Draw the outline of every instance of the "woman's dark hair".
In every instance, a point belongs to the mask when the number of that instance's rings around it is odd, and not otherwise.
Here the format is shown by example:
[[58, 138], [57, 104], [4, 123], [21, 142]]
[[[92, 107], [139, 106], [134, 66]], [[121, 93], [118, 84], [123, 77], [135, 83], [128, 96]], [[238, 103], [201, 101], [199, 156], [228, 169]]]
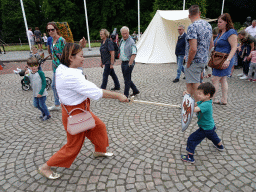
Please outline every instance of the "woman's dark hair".
[[212, 98], [215, 93], [215, 89], [214, 85], [209, 82], [205, 82], [207, 83], [203, 83], [199, 85], [197, 89], [199, 90], [203, 90], [204, 94], [205, 95], [210, 94], [210, 98]]
[[39, 27], [35, 27], [35, 30], [39, 30]]
[[74, 43], [66, 43], [66, 44], [63, 50], [62, 55], [60, 59], [60, 62], [68, 67], [70, 66], [70, 56], [76, 56], [76, 54], [80, 52], [82, 49], [83, 48], [79, 45]]
[[[225, 13], [221, 15], [218, 19], [222, 19], [223, 21], [227, 22], [226, 28], [226, 32], [227, 31], [231, 29], [234, 29], [234, 27], [231, 17], [229, 13]], [[219, 33], [223, 32], [221, 31], [223, 30], [219, 30]]]
[[48, 33], [48, 25], [52, 25], [56, 30], [57, 34], [60, 35], [59, 33], [59, 29], [56, 24], [55, 22], [48, 22], [46, 26], [46, 30]]

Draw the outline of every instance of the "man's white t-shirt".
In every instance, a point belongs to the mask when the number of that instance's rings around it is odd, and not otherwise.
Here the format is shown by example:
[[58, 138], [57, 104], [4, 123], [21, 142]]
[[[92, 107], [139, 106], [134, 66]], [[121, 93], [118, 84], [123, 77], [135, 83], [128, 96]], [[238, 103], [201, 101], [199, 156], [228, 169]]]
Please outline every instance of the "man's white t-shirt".
[[254, 28], [252, 25], [248, 27], [244, 30], [247, 32], [251, 35], [251, 36], [256, 37], [256, 25]]
[[34, 40], [33, 33], [32, 31], [28, 30], [28, 36], [30, 40]]

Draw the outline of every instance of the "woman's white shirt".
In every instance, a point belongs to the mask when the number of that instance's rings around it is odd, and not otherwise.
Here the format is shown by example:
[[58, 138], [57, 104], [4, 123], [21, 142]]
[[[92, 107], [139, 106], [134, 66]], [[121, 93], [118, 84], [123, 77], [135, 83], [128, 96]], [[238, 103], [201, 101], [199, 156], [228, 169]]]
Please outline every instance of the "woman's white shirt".
[[99, 88], [93, 83], [85, 79], [84, 75], [82, 74], [82, 70], [74, 68], [70, 68], [62, 64], [60, 64], [56, 70], [56, 87], [59, 98], [61, 103], [65, 105], [70, 105], [72, 106], [77, 105], [81, 103], [88, 98], [95, 100], [102, 98], [103, 94], [103, 90]]

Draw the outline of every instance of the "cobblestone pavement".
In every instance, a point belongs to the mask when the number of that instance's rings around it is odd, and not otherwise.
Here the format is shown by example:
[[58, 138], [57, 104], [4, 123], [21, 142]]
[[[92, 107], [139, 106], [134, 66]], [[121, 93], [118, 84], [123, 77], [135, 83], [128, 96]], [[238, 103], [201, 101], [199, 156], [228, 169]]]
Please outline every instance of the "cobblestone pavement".
[[[110, 192], [137, 191], [168, 191], [172, 192], [179, 191], [210, 191], [214, 192], [233, 191], [243, 191], [247, 192], [256, 191], [256, 139], [255, 127], [256, 83], [240, 80], [236, 77], [229, 78], [229, 98], [227, 106], [213, 105], [214, 117], [217, 128], [217, 133], [221, 137], [226, 148], [224, 152], [217, 151], [209, 140], [205, 140], [197, 147], [195, 157], [196, 163], [192, 165], [181, 161], [180, 155], [185, 153], [186, 142], [189, 135], [197, 129], [196, 118], [193, 119], [191, 124], [185, 133], [181, 132], [181, 115], [179, 109], [149, 105], [120, 103], [116, 100], [106, 99], [91, 102], [91, 110], [106, 123], [110, 145], [108, 150], [114, 152], [114, 156], [109, 158], [93, 158], [92, 153], [94, 148], [88, 139], [84, 142], [82, 150], [70, 168], [54, 168], [63, 176], [56, 181], [48, 180], [36, 172], [37, 168], [47, 160], [67, 142], [61, 119], [61, 113], [57, 111], [51, 112], [52, 118], [44, 123], [39, 120], [39, 111], [32, 106], [31, 91], [22, 91], [20, 83], [21, 77], [14, 74], [1, 74], [0, 79], [1, 108], [0, 119], [0, 191], [106, 191]], [[180, 104], [182, 99], [182, 93], [185, 88], [185, 80], [181, 79], [178, 83], [171, 83], [176, 74], [176, 65], [164, 64], [155, 65], [137, 64], [133, 72], [133, 80], [142, 93], [137, 96], [137, 99], [167, 103]], [[100, 86], [102, 78], [102, 69], [98, 67], [84, 68], [89, 80]], [[120, 66], [114, 66], [122, 86], [123, 82]], [[53, 105], [53, 94], [49, 89], [49, 95], [46, 102], [48, 106]], [[45, 71], [46, 76], [52, 77], [52, 71]], [[109, 79], [108, 90], [113, 86], [113, 81]], [[241, 72], [239, 68], [233, 76]], [[123, 87], [119, 92], [123, 92]]]

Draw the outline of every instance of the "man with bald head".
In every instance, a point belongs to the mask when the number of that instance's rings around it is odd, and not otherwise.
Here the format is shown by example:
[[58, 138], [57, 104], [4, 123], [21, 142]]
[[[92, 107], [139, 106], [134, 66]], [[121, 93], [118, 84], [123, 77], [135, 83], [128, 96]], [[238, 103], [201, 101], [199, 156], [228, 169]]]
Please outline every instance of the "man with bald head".
[[130, 35], [129, 34], [129, 28], [125, 26], [123, 26], [120, 31], [121, 31], [122, 38], [120, 42], [119, 48], [120, 54], [120, 58], [122, 61], [122, 62], [121, 66], [124, 79], [125, 87], [124, 91], [124, 95], [128, 98], [129, 96], [129, 92], [130, 88], [132, 89], [133, 93], [131, 96], [135, 96], [135, 95], [139, 94], [139, 91], [133, 82], [132, 83], [131, 77], [132, 71], [134, 67], [135, 63], [135, 58], [137, 53], [137, 49], [134, 41]]

